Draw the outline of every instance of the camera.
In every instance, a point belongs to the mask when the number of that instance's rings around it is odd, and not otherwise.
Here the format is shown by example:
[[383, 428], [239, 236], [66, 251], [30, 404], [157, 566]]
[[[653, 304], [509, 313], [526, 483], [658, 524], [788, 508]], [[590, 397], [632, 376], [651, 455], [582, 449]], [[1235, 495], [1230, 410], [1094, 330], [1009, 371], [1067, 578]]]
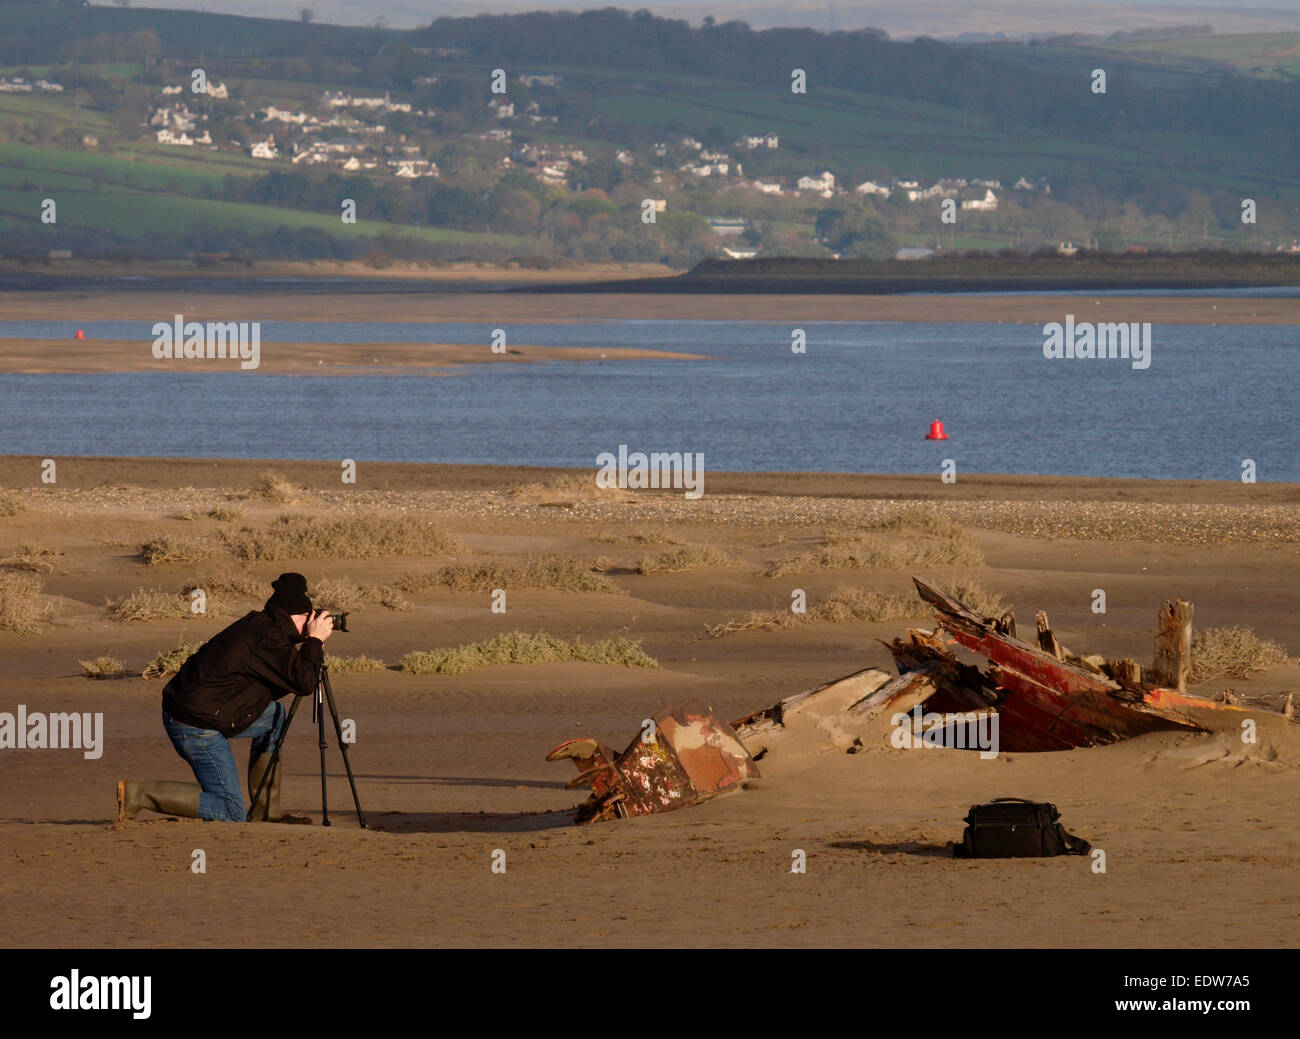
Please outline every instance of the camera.
[[333, 630], [344, 632], [348, 632], [347, 621], [349, 615], [348, 612], [341, 612], [336, 614], [331, 614], [331, 619]]

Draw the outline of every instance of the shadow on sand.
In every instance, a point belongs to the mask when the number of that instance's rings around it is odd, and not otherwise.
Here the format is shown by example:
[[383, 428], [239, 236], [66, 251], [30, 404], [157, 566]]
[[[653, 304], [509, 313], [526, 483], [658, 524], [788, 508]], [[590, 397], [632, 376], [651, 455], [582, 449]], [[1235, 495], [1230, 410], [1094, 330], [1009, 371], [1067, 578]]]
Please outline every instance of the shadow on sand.
[[[573, 812], [569, 810], [544, 812], [520, 813], [393, 812], [367, 813], [367, 821], [374, 829], [392, 833], [505, 833], [536, 832], [574, 826]], [[355, 814], [349, 813], [351, 821], [355, 826]]]
[[882, 843], [864, 839], [858, 840], [831, 842], [829, 846], [833, 848], [864, 851], [880, 854], [906, 854], [924, 857], [935, 857], [952, 858], [952, 852], [948, 844], [936, 844], [910, 841], [890, 843]]

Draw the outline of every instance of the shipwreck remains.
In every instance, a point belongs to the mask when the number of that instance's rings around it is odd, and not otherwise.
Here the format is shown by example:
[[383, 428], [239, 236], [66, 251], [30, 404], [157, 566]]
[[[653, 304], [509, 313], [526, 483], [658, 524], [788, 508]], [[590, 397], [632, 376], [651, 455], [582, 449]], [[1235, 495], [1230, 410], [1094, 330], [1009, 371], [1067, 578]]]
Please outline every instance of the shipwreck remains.
[[[997, 721], [998, 741], [993, 753], [1057, 751], [1112, 743], [1155, 731], [1205, 732], [1223, 727], [1229, 713], [1242, 708], [1185, 693], [1193, 606], [1180, 600], [1163, 606], [1158, 617], [1153, 665], [1145, 670], [1135, 660], [1073, 654], [1060, 643], [1043, 611], [1036, 615], [1036, 645], [1019, 639], [1014, 614], [983, 618], [926, 580], [912, 577], [919, 595], [935, 611], [939, 624], [934, 630], [914, 629], [886, 644], [900, 673], [895, 678], [876, 668], [867, 668], [800, 693], [727, 724], [708, 707], [695, 701], [663, 708], [620, 756], [591, 737], [569, 740], [548, 754], [548, 760], [573, 759], [580, 772], [567, 786], [590, 786], [592, 794], [575, 815], [578, 824], [677, 809], [738, 788], [743, 780], [760, 775], [755, 763], [783, 740], [801, 732], [849, 754], [873, 745], [915, 746], [897, 741], [900, 717], [923, 710], [973, 726], [977, 720]], [[958, 647], [984, 659], [984, 666], [958, 660]]]
[[592, 788], [590, 798], [578, 808], [575, 821], [579, 824], [673, 810], [738, 788], [742, 780], [759, 777], [758, 767], [731, 727], [706, 705], [695, 701], [666, 707], [653, 716], [623, 752], [616, 756], [604, 743], [585, 737], [569, 740], [549, 752], [547, 761], [572, 759], [580, 772], [566, 786]]

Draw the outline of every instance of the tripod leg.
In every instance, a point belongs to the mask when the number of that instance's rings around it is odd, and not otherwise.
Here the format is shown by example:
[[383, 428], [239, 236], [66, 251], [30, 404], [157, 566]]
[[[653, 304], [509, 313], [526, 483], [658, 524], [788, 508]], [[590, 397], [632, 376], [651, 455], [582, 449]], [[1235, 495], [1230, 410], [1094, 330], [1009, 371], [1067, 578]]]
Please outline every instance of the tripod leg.
[[252, 822], [255, 809], [263, 790], [267, 785], [278, 765], [281, 749], [302, 697], [295, 696], [290, 708], [284, 724], [278, 737], [271, 758], [255, 793], [251, 793], [251, 804], [246, 816], [246, 822]]
[[320, 759], [323, 826], [327, 827], [331, 825], [328, 814], [326, 768], [326, 739], [322, 691], [324, 684], [328, 681], [326, 668], [322, 665], [316, 693], [317, 699], [315, 707], [317, 714]]
[[343, 738], [340, 720], [327, 672], [323, 678], [324, 690], [342, 755], [360, 827], [366, 829], [366, 825], [348, 755], [348, 747]]

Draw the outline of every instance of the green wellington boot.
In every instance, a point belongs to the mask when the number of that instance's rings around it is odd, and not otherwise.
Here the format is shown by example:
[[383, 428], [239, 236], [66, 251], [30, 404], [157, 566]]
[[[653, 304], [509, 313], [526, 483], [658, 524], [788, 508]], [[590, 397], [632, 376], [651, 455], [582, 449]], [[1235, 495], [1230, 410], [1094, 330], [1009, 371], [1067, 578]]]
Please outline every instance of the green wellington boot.
[[[253, 807], [252, 820], [311, 825], [312, 820], [308, 816], [298, 813], [283, 813], [280, 808], [281, 767], [278, 762], [261, 796]], [[272, 757], [272, 752], [265, 752], [250, 760], [247, 777], [250, 798], [256, 793], [264, 772]]]
[[201, 787], [196, 783], [169, 781], [136, 782], [123, 780], [117, 783], [118, 822], [135, 819], [142, 809], [149, 809], [160, 814], [191, 818], [198, 818]]

